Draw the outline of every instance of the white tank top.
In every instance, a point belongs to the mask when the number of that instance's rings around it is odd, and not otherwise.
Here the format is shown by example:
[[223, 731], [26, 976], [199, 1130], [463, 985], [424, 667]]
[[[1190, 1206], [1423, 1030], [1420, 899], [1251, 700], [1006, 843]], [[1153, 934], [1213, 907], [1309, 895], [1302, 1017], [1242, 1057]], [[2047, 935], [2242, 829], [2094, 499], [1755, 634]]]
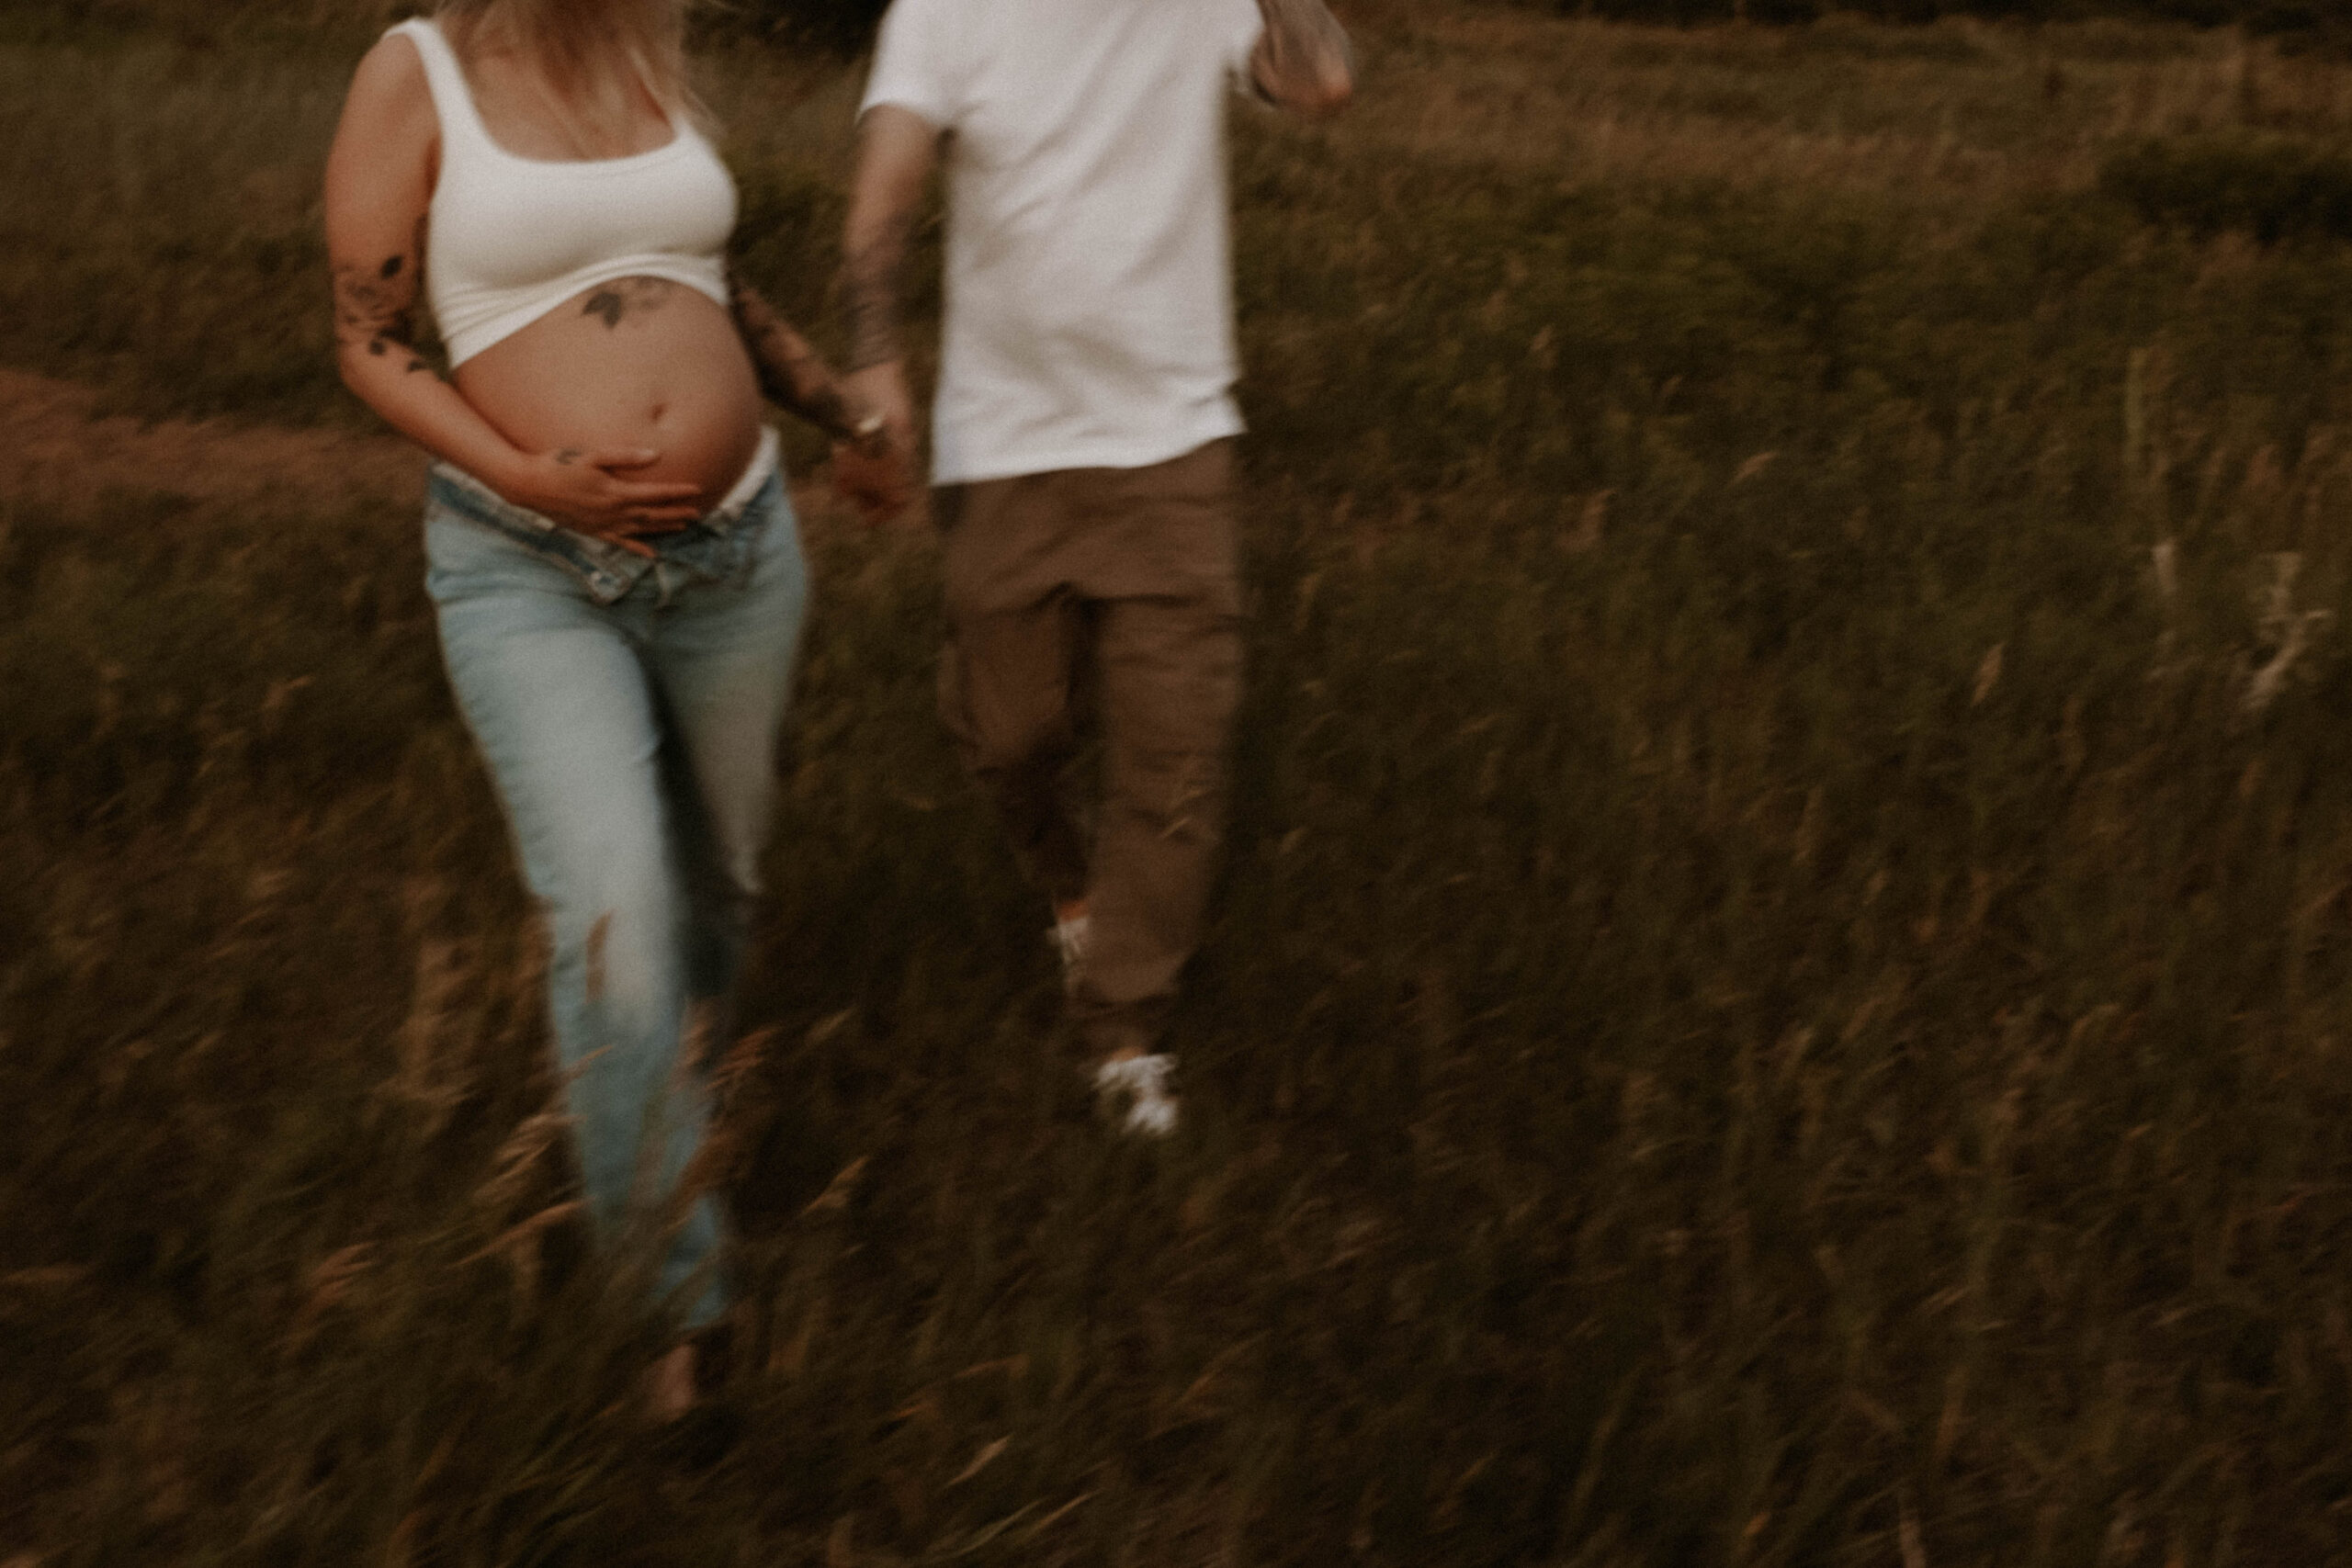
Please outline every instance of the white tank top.
[[674, 110], [673, 141], [645, 153], [600, 161], [546, 161], [517, 156], [498, 146], [482, 123], [454, 51], [433, 21], [417, 17], [389, 29], [410, 39], [422, 59], [440, 128], [440, 167], [430, 209], [424, 276], [428, 303], [454, 367], [584, 291], [625, 276], [654, 276], [694, 288], [722, 306], [728, 305], [723, 254], [737, 215], [736, 186], [710, 143]]

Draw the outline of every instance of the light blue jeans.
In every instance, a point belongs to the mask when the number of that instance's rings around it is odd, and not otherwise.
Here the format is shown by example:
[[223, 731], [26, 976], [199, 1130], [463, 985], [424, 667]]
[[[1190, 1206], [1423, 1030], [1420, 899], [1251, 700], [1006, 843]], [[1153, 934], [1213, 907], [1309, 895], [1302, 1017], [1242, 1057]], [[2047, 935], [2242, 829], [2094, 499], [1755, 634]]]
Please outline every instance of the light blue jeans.
[[[586, 1197], [601, 1235], [612, 1238], [662, 1209], [704, 1139], [707, 1108], [700, 1063], [682, 1061], [690, 1010], [707, 1009], [717, 1047], [747, 935], [774, 800], [775, 759], [805, 610], [808, 581], [795, 518], [779, 475], [734, 514], [717, 513], [662, 541], [650, 562], [571, 533], [502, 501], [453, 468], [435, 467], [426, 514], [427, 589], [436, 609], [447, 673], [504, 806], [528, 888], [543, 908], [550, 941], [549, 1008]], [[712, 1196], [695, 1200], [662, 1256], [658, 1283], [665, 1301], [699, 1278], [692, 1302], [674, 1303], [690, 1329], [718, 1318], [729, 1297], [718, 1258], [722, 1225]]]

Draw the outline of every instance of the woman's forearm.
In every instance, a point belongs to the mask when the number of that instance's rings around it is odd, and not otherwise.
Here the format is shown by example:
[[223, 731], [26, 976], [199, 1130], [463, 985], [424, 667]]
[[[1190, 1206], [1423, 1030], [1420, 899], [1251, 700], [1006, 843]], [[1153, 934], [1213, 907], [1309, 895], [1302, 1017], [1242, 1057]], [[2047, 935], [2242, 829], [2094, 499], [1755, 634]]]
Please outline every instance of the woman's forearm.
[[414, 342], [415, 255], [405, 252], [375, 262], [337, 265], [334, 279], [338, 370], [345, 385], [396, 430], [434, 455], [458, 466], [499, 491], [522, 454], [436, 372]]
[[739, 330], [752, 358], [763, 394], [777, 405], [807, 420], [838, 440], [860, 440], [873, 434], [861, 426], [861, 415], [823, 358], [760, 294], [730, 271], [729, 277], [730, 307]]
[[356, 361], [348, 352], [339, 355], [339, 369], [345, 385], [394, 429], [434, 456], [451, 463], [503, 494], [509, 487], [509, 477], [517, 463], [527, 457], [488, 423], [449, 383], [424, 368], [413, 373], [367, 357]]

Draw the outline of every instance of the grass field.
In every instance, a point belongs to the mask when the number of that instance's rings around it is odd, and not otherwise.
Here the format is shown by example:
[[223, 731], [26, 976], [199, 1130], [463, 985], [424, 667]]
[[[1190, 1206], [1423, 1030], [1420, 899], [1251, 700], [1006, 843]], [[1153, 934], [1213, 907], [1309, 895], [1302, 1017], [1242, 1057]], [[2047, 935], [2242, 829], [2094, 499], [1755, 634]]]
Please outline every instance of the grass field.
[[[2352, 587], [2352, 211], [2330, 205], [2352, 143], [2352, 67], [2152, 27], [1648, 30], [1403, 6], [1363, 16], [1362, 101], [1321, 129], [1242, 115], [1235, 140], [1254, 626], [1230, 867], [1179, 1029], [1191, 1124], [1164, 1150], [1106, 1141], [1051, 1038], [1057, 988], [1034, 907], [929, 715], [936, 589], [928, 540], [811, 522], [819, 587], [744, 1043], [726, 1066], [748, 1331], [723, 1404], [682, 1435], [649, 1437], [628, 1405], [653, 1330], [563, 1222], [530, 937], [494, 807], [440, 681], [413, 515], [317, 482], [226, 505], [191, 483], [0, 501], [0, 1565], [164, 1564], [2324, 1564], [2352, 1544], [2352, 672], [2342, 626]], [[64, 21], [0, 8], [0, 362], [92, 384], [117, 411], [366, 429], [332, 377], [313, 181], [356, 35]], [[712, 62], [757, 278], [824, 326], [854, 79], [831, 66], [742, 54]]]

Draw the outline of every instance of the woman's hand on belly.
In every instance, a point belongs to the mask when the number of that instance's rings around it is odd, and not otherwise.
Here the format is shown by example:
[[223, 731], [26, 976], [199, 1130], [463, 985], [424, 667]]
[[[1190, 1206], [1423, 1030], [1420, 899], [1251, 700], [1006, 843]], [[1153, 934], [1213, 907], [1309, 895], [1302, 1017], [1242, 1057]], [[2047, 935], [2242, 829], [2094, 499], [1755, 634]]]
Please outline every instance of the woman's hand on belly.
[[576, 530], [649, 557], [654, 552], [642, 539], [681, 530], [704, 513], [703, 486], [692, 480], [653, 480], [630, 477], [659, 465], [662, 455], [650, 448], [593, 451], [566, 447], [523, 457], [508, 473], [498, 476], [494, 487], [504, 499]]
[[[693, 289], [653, 279], [629, 279], [585, 292], [458, 367], [455, 378], [460, 392], [526, 458], [531, 471], [515, 476], [560, 505], [570, 497], [583, 515], [616, 520], [616, 512], [674, 500], [682, 484], [697, 502], [686, 520], [716, 504], [741, 475], [759, 444], [760, 394], [749, 358], [726, 310]], [[649, 484], [671, 487], [660, 498], [593, 488], [601, 483]], [[482, 475], [512, 500], [578, 526], [573, 518], [505, 490], [493, 476]], [[566, 450], [576, 454], [569, 465], [553, 460]]]

